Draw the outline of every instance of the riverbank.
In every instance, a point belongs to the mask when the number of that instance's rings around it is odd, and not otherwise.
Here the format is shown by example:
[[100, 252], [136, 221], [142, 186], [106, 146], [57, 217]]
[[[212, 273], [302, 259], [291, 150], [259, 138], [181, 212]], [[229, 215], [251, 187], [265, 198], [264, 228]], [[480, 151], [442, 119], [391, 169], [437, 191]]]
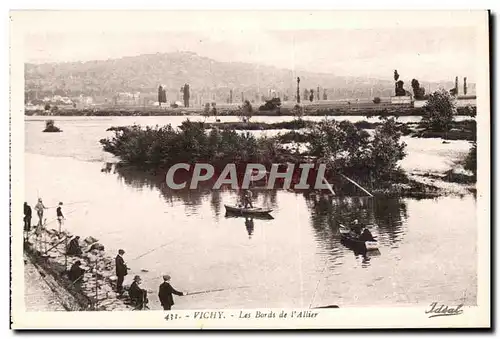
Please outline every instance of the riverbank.
[[63, 311], [67, 310], [62, 300], [54, 289], [53, 284], [47, 280], [52, 280], [45, 273], [41, 272], [41, 268], [37, 267], [32, 263], [31, 258], [24, 254], [24, 281], [25, 289], [24, 298], [26, 311], [30, 312], [37, 311]]
[[[96, 107], [87, 109], [70, 109], [72, 108], [59, 109], [55, 112], [42, 110], [33, 110], [25, 111], [25, 116], [51, 116], [55, 115], [62, 116], [190, 116], [188, 115], [200, 116], [204, 114], [204, 108], [163, 108], [155, 107], [141, 108], [133, 107], [129, 108], [125, 107], [119, 108], [100, 108]], [[424, 116], [424, 109], [407, 106], [393, 106], [377, 105], [369, 107], [361, 107], [357, 108], [354, 104], [352, 107], [337, 107], [325, 108], [312, 105], [304, 105], [304, 115], [311, 116], [364, 116], [368, 117], [381, 116]], [[293, 105], [290, 107], [283, 107], [273, 110], [265, 110], [261, 111], [254, 107], [253, 116], [295, 116]], [[236, 107], [217, 107], [217, 116], [237, 116], [241, 115], [241, 111]], [[462, 116], [475, 116], [476, 112], [476, 108], [462, 107], [457, 107], [457, 115]]]
[[[47, 283], [49, 289], [53, 291], [48, 297], [54, 297], [65, 311], [91, 311], [134, 310], [126, 293], [119, 300], [115, 291], [115, 283], [113, 259], [105, 254], [104, 250], [93, 249], [98, 242], [90, 236], [84, 242], [87, 246], [83, 248], [84, 252], [80, 257], [65, 255], [66, 245], [71, 238], [71, 233], [49, 229], [45, 229], [37, 236], [33, 231], [24, 246], [26, 260], [25, 270], [38, 273]], [[81, 261], [82, 267], [86, 272], [81, 280], [73, 283], [67, 278], [66, 273], [77, 260]], [[47, 293], [47, 289], [35, 289], [36, 293], [41, 293], [36, 298], [47, 298]]]

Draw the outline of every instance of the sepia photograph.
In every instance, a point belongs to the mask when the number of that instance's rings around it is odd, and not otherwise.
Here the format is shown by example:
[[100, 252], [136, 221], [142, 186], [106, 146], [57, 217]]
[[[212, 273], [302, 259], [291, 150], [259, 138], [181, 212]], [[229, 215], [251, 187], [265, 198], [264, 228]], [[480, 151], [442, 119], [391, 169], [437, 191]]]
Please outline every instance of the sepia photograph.
[[11, 219], [12, 329], [125, 328], [187, 329], [298, 328], [490, 328], [490, 119], [489, 12], [483, 11], [57, 11], [10, 11]]

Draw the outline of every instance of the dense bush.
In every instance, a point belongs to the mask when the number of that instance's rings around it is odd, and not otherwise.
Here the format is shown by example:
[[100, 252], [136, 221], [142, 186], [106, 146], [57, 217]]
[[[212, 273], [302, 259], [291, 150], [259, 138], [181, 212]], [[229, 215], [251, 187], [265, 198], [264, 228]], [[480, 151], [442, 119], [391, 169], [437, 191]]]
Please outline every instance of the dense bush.
[[286, 121], [274, 123], [252, 122], [228, 122], [212, 124], [208, 123], [204, 125], [206, 129], [215, 128], [223, 129], [246, 130], [265, 130], [288, 129], [301, 129], [305, 128], [310, 127], [316, 123], [311, 121], [301, 120], [292, 120], [290, 121]]
[[239, 117], [243, 122], [248, 122], [251, 118], [253, 114], [253, 108], [249, 100], [245, 100], [244, 104], [243, 105], [240, 110]]
[[123, 161], [131, 164], [150, 167], [163, 167], [181, 162], [191, 163], [198, 162], [206, 162], [216, 165], [224, 165], [231, 162], [236, 164], [250, 162], [270, 163], [274, 160], [279, 159], [281, 148], [275, 140], [264, 138], [257, 139], [249, 133], [240, 134], [233, 130], [225, 130], [213, 129], [207, 134], [203, 122], [192, 122], [187, 120], [176, 130], [169, 125], [162, 127], [149, 127], [143, 128], [137, 125], [126, 127], [117, 127], [109, 129], [115, 132], [114, 137], [100, 140], [104, 150], [117, 156]]
[[[187, 163], [206, 162], [218, 167], [222, 167], [229, 163], [242, 164], [253, 162], [262, 164], [268, 167], [273, 163], [298, 162], [312, 161], [316, 163], [327, 163], [330, 174], [344, 173], [371, 187], [390, 181], [398, 172], [398, 163], [405, 155], [405, 144], [400, 141], [400, 132], [394, 119], [389, 119], [380, 124], [372, 137], [365, 131], [358, 128], [350, 122], [327, 120], [311, 125], [306, 133], [291, 132], [272, 138], [257, 138], [248, 132], [241, 134], [234, 130], [214, 128], [207, 133], [205, 124], [201, 122], [184, 121], [178, 129], [173, 129], [170, 125], [163, 127], [150, 127], [142, 128], [136, 125], [128, 127], [116, 127], [108, 129], [115, 132], [114, 137], [100, 140], [104, 150], [118, 156], [122, 161], [133, 165], [158, 168], [166, 168], [175, 163]], [[307, 157], [285, 149], [281, 144], [291, 142], [307, 142]]]
[[444, 90], [440, 90], [430, 94], [430, 95], [428, 100], [424, 107], [424, 114], [422, 120], [428, 129], [435, 131], [448, 131], [453, 123], [454, 116], [457, 112], [455, 103], [455, 99], [451, 96], [449, 92]]
[[475, 141], [465, 159], [464, 164], [464, 168], [473, 172], [475, 178], [477, 175], [477, 144]]
[[298, 104], [297, 103], [294, 107], [293, 112], [294, 116], [298, 119], [301, 120], [304, 115], [304, 107]]
[[358, 128], [350, 122], [346, 121], [339, 122], [332, 120], [326, 120], [314, 126], [309, 133], [309, 140], [308, 152], [311, 156], [316, 156], [319, 160], [328, 164], [329, 169], [335, 172], [348, 173], [369, 186], [373, 186], [377, 180], [386, 181], [399, 172], [397, 163], [405, 157], [405, 143], [400, 141], [401, 133], [394, 119], [386, 119], [383, 124], [378, 127], [372, 139], [366, 131]]
[[54, 120], [47, 120], [45, 123], [45, 130], [44, 128], [43, 132], [61, 132], [63, 131], [59, 128], [55, 126]]
[[280, 98], [272, 98], [274, 99], [266, 100], [265, 104], [260, 106], [258, 110], [263, 111], [279, 109], [281, 105], [281, 101]]

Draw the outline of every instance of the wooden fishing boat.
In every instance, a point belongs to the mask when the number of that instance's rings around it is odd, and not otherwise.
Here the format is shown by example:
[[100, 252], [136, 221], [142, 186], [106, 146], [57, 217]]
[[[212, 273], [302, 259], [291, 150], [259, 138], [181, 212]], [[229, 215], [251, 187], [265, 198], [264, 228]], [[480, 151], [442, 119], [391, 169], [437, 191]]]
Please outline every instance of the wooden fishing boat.
[[224, 204], [227, 213], [238, 215], [269, 215], [270, 212], [272, 212], [272, 209], [267, 209], [258, 207], [250, 208], [246, 208], [242, 206], [234, 205], [228, 205]]
[[340, 234], [341, 238], [343, 244], [349, 247], [357, 249], [372, 250], [378, 250], [379, 246], [377, 241], [367, 241], [361, 240], [357, 237], [353, 237], [349, 231], [349, 233], [345, 233], [341, 232]]

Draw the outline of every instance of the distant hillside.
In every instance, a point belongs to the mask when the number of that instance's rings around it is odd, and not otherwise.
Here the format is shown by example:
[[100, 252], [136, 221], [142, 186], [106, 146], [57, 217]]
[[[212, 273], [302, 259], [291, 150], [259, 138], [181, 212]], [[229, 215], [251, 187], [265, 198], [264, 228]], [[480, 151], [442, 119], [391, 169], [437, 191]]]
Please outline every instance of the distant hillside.
[[[111, 97], [119, 92], [137, 92], [155, 94], [160, 83], [166, 85], [169, 99], [180, 96], [180, 87], [186, 83], [190, 84], [192, 100], [197, 97], [214, 98], [225, 101], [229, 96], [229, 89], [233, 89], [233, 102], [240, 100], [242, 91], [245, 99], [253, 99], [259, 95], [267, 95], [269, 88], [281, 93], [287, 93], [291, 98], [296, 93], [296, 77], [300, 76], [301, 97], [305, 88], [315, 90], [319, 86], [322, 99], [323, 89], [327, 90], [328, 99], [350, 98], [355, 97], [364, 98], [393, 95], [394, 85], [392, 81], [355, 77], [347, 77], [307, 72], [295, 73], [291, 70], [246, 63], [220, 62], [189, 52], [178, 52], [176, 53], [152, 54], [101, 61], [37, 64], [25, 64], [25, 81], [27, 99], [55, 94], [73, 96], [82, 94], [97, 97]], [[455, 84], [451, 81], [444, 83], [431, 83], [431, 91], [440, 86], [451, 89]], [[412, 75], [402, 75], [406, 89], [411, 90], [410, 84]], [[428, 92], [429, 83], [418, 79]], [[469, 93], [473, 92], [474, 84], [469, 84]]]

